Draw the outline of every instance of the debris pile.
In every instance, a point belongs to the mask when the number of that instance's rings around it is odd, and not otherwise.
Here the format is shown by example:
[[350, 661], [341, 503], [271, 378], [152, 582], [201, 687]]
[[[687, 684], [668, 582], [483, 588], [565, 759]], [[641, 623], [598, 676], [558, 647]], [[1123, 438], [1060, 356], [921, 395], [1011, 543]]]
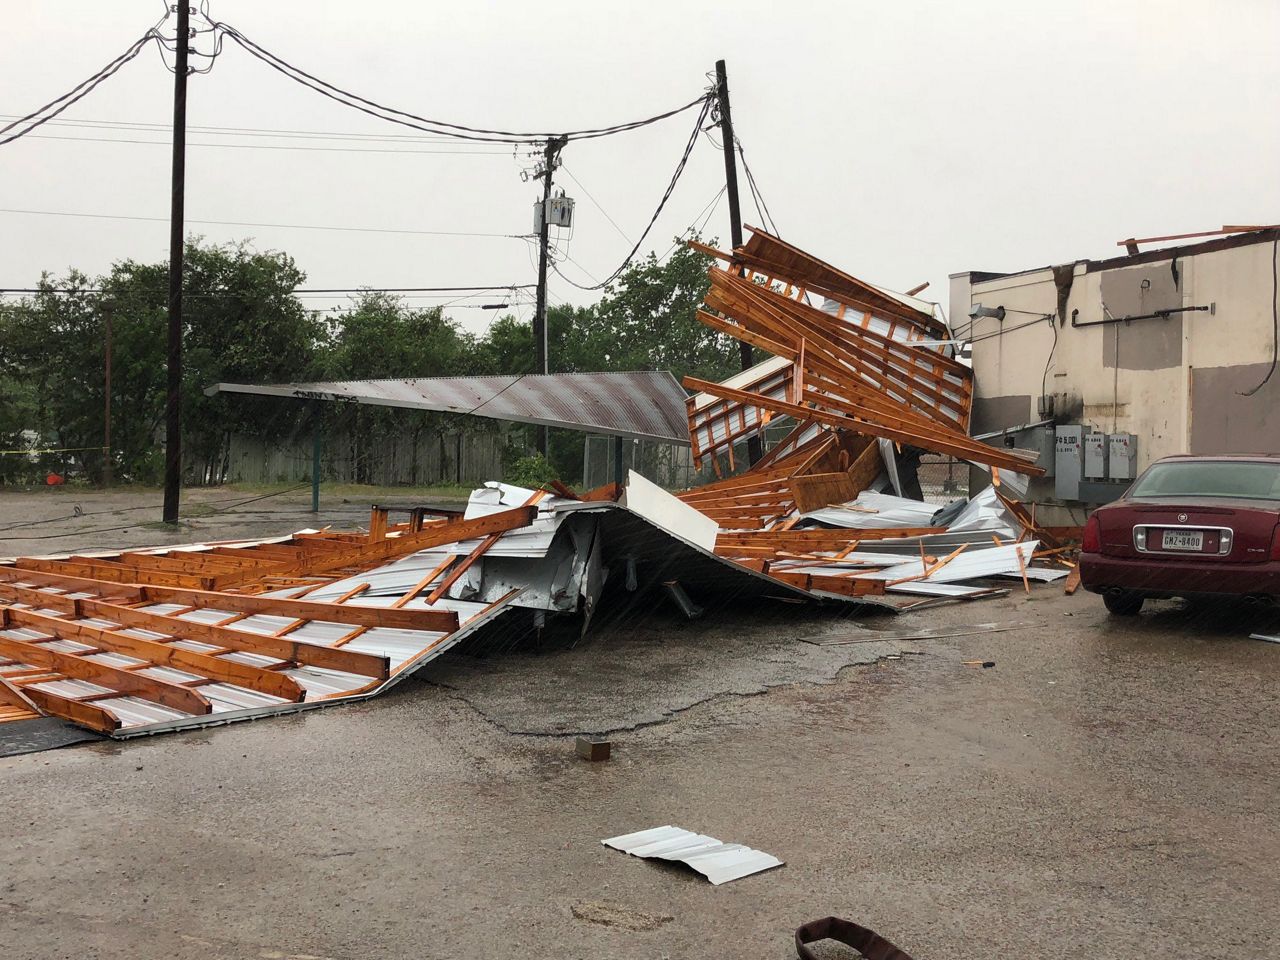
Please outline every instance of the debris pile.
[[[1032, 451], [993, 447], [968, 436], [972, 391], [972, 371], [951, 356], [948, 329], [920, 303], [862, 282], [759, 229], [751, 228], [751, 240], [730, 254], [695, 242], [692, 246], [728, 264], [710, 268], [710, 290], [699, 318], [708, 326], [774, 356], [719, 384], [686, 377], [689, 430], [697, 466], [709, 463], [720, 479], [679, 495], [719, 525], [716, 553], [821, 596], [865, 597], [890, 592], [940, 598], [975, 598], [992, 592], [961, 581], [1004, 575], [1054, 580], [1068, 573], [1030, 567], [1042, 542], [1058, 553], [1065, 544], [1035, 527], [1034, 518], [1004, 488], [1042, 472]], [[876, 492], [899, 482], [895, 449], [932, 451], [989, 467], [994, 485], [949, 514], [930, 503]], [[743, 444], [763, 444], [766, 428], [780, 420], [790, 421], [790, 432], [746, 470], [735, 474]]]
[[[689, 379], [688, 426], [696, 460], [711, 464], [719, 479], [675, 496], [632, 472], [624, 482], [579, 494], [560, 484], [536, 491], [493, 482], [474, 492], [462, 514], [414, 509], [404, 523], [392, 523], [387, 508], [373, 507], [367, 532], [305, 531], [276, 539], [19, 559], [0, 564], [0, 722], [47, 714], [114, 736], [130, 736], [284, 712], [375, 695], [462, 641], [506, 629], [519, 635], [540, 629], [548, 616], [573, 615], [585, 635], [606, 597], [653, 594], [692, 618], [706, 605], [745, 596], [873, 607], [891, 612], [1002, 594], [989, 578], [1056, 580], [1067, 571], [1033, 566], [1036, 556], [1062, 557], [1070, 531], [1041, 530], [1015, 495], [1021, 477], [1042, 473], [1027, 451], [992, 447], [967, 436], [972, 390], [970, 371], [950, 356], [947, 328], [913, 301], [858, 281], [757, 229], [750, 242], [714, 269], [702, 321], [774, 356], [721, 384]], [[943, 508], [884, 492], [899, 487], [897, 449], [932, 450], [991, 467], [993, 485], [970, 501]], [[740, 450], [789, 417], [790, 432], [741, 473]]]

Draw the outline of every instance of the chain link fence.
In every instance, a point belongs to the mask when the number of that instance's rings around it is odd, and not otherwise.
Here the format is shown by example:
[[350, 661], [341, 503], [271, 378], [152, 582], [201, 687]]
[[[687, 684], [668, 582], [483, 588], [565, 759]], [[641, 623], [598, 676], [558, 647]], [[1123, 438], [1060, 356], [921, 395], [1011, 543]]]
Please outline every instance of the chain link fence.
[[958, 460], [952, 457], [929, 453], [921, 458], [918, 475], [926, 502], [944, 505], [958, 499], [967, 499], [969, 468], [967, 462]]

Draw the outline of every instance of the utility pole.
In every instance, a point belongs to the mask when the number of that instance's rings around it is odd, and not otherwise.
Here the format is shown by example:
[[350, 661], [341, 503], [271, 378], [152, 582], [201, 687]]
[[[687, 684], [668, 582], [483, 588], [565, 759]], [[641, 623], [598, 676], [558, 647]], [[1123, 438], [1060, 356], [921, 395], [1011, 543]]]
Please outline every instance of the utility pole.
[[113, 307], [108, 304], [103, 307], [104, 324], [104, 417], [103, 452], [104, 459], [102, 476], [104, 487], [110, 487], [113, 480], [111, 441], [111, 412], [113, 329]]
[[[540, 219], [539, 248], [540, 254], [535, 313], [533, 321], [533, 334], [535, 349], [535, 373], [548, 374], [547, 294], [547, 282], [549, 247], [549, 224], [547, 214], [547, 203], [551, 195], [553, 175], [559, 153], [567, 141], [562, 137], [548, 139], [544, 152], [542, 215]], [[545, 458], [548, 454], [548, 429], [541, 425], [537, 430], [537, 449]]]
[[178, 520], [181, 482], [181, 407], [183, 307], [184, 220], [185, 163], [188, 57], [190, 38], [189, 16], [190, 10], [187, 0], [177, 3], [177, 18], [173, 126], [168, 323], [168, 365], [166, 419], [166, 457], [163, 522], [176, 524]]
[[[725, 60], [718, 60], [716, 64], [718, 107], [725, 165], [726, 190], [729, 207], [732, 249], [736, 250], [743, 242], [742, 228], [736, 168], [736, 156]], [[748, 439], [748, 459], [750, 464], [755, 464], [761, 457], [763, 452], [760, 437], [753, 436]], [[748, 342], [739, 341], [741, 370], [746, 370], [753, 365], [752, 348]]]

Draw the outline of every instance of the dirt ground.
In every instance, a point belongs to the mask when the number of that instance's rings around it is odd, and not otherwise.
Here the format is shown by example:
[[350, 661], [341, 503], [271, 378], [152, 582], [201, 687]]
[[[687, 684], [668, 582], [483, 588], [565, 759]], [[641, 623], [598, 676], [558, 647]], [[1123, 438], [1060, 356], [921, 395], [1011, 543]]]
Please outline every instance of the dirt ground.
[[[788, 958], [796, 925], [832, 913], [872, 927], [918, 958], [1275, 958], [1280, 952], [1275, 894], [1280, 868], [1277, 756], [1280, 646], [1246, 639], [1249, 630], [1280, 625], [1229, 611], [1193, 612], [1162, 602], [1132, 621], [1108, 618], [1095, 596], [1021, 587], [1007, 598], [910, 614], [844, 620], [787, 607], [721, 609], [689, 624], [660, 609], [577, 646], [447, 656], [386, 696], [365, 703], [184, 734], [87, 745], [0, 761], [0, 938], [8, 958], [350, 958], [379, 957]], [[688, 870], [629, 857], [600, 845], [601, 838], [669, 823], [768, 851], [787, 862], [784, 867], [715, 888]], [[1023, 624], [1012, 631], [952, 639], [816, 646], [798, 639], [986, 623]], [[188, 539], [286, 531], [311, 517], [285, 501], [277, 517], [200, 518]], [[612, 730], [613, 759], [593, 765], [574, 756], [573, 732]], [[367, 513], [367, 501], [326, 509], [323, 520], [350, 524]], [[0, 495], [0, 527], [36, 513]], [[95, 543], [123, 543], [120, 532], [93, 535]], [[71, 535], [57, 549], [90, 545]]]

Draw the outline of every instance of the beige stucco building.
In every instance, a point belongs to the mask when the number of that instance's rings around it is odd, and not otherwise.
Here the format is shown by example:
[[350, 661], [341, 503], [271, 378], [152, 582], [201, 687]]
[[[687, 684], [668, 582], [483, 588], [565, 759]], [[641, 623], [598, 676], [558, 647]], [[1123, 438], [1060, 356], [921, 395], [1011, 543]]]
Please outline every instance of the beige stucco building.
[[[1136, 471], [1165, 455], [1177, 453], [1280, 452], [1280, 369], [1257, 391], [1272, 367], [1277, 335], [1275, 274], [1280, 230], [1272, 229], [1218, 237], [1207, 241], [1012, 273], [970, 272], [951, 275], [950, 316], [955, 335], [971, 341], [975, 388], [971, 433], [977, 435], [1052, 419], [1056, 425], [1081, 425], [1085, 434], [1133, 434]], [[1124, 486], [1118, 481], [1099, 487], [1086, 481], [1076, 502], [1103, 502]], [[1050, 478], [1033, 484], [1032, 499], [1071, 501]], [[1003, 317], [970, 315], [977, 304], [996, 314], [1002, 306]], [[1018, 435], [1016, 445], [1027, 445], [1029, 435]], [[1058, 429], [1057, 445], [1060, 454], [1064, 437]]]

